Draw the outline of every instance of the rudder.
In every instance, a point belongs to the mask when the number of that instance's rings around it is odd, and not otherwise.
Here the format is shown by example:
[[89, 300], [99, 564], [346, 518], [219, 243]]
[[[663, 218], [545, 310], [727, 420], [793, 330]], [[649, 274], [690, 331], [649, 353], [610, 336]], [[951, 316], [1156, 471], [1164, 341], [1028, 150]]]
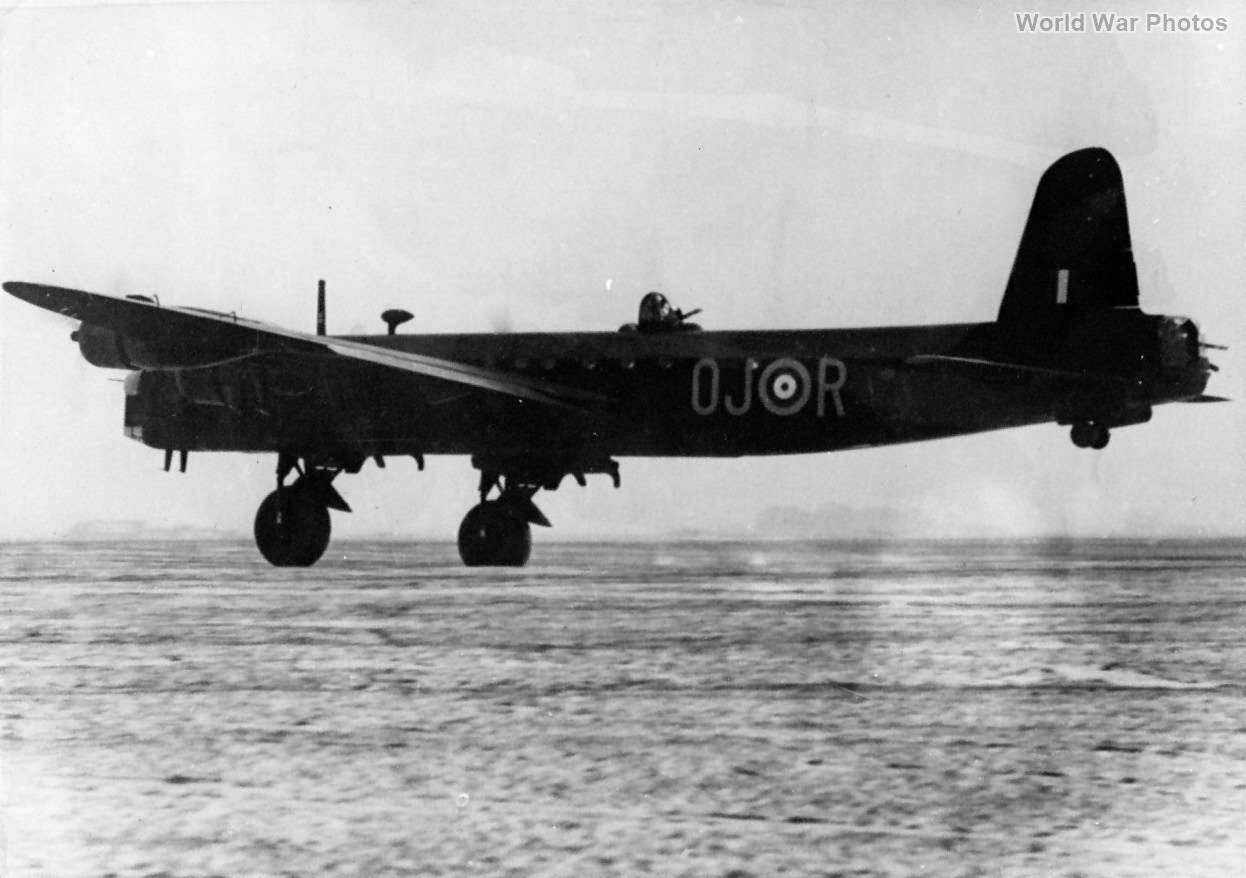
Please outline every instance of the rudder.
[[1067, 309], [1079, 311], [1139, 306], [1136, 268], [1133, 260], [1122, 176], [1116, 161], [1107, 150], [1095, 147], [1069, 153], [1050, 166], [1039, 182], [998, 315], [999, 323], [1015, 324], [1048, 317]]

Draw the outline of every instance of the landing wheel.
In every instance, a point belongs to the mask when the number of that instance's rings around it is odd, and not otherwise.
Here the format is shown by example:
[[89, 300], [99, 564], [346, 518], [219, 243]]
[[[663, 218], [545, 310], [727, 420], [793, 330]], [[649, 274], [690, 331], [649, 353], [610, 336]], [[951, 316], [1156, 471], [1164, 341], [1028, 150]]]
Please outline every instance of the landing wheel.
[[307, 567], [313, 565], [323, 554], [329, 543], [331, 526], [328, 509], [308, 491], [292, 486], [280, 488], [267, 496], [258, 509], [254, 526], [254, 536], [260, 552], [270, 564], [280, 567]]
[[1096, 450], [1101, 450], [1107, 446], [1110, 438], [1110, 433], [1107, 427], [1095, 422], [1087, 421], [1074, 424], [1071, 431], [1071, 438], [1074, 445], [1080, 448], [1092, 448]]
[[458, 545], [461, 558], [466, 566], [525, 566], [531, 551], [531, 526], [512, 505], [500, 500], [481, 502], [469, 511], [461, 524], [458, 535]]

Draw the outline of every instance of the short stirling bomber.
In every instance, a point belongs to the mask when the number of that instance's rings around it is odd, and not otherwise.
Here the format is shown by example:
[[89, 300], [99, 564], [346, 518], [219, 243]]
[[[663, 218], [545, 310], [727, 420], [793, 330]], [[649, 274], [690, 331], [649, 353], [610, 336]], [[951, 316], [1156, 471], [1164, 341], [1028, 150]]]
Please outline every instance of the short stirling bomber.
[[1075, 446], [1102, 450], [1112, 428], [1146, 422], [1157, 403], [1218, 400], [1203, 393], [1213, 367], [1193, 321], [1141, 312], [1121, 175], [1110, 153], [1094, 147], [1065, 155], [1040, 180], [996, 321], [992, 323], [798, 331], [704, 331], [655, 292], [643, 298], [638, 321], [613, 332], [409, 335], [395, 331], [411, 314], [386, 310], [386, 336], [325, 336], [322, 284], [317, 335], [303, 334], [223, 313], [21, 282], [3, 284], [14, 297], [82, 321], [73, 336], [89, 363], [126, 370], [125, 434], [165, 453], [165, 469], [177, 451], [183, 471], [189, 451], [275, 452], [277, 488], [260, 504], [253, 530], [261, 554], [275, 566], [309, 566], [321, 558], [330, 538], [330, 510], [350, 511], [333, 484], [336, 477], [392, 456], [468, 455], [480, 473], [479, 503], [466, 514], [458, 533], [459, 554], [467, 565], [524, 565], [530, 554], [532, 524], [550, 525], [532, 498], [570, 476], [583, 486], [587, 474], [606, 474], [619, 486], [618, 456], [728, 457], [819, 452], [923, 440], [1047, 422], [1069, 426]]

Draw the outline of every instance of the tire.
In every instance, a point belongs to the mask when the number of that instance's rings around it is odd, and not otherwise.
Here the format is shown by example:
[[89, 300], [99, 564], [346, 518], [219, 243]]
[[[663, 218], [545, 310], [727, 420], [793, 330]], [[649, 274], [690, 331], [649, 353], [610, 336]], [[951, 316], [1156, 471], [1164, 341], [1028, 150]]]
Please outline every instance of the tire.
[[531, 530], [529, 524], [514, 508], [502, 501], [488, 501], [478, 505], [468, 512], [459, 528], [458, 543], [460, 556], [466, 566], [498, 566], [521, 567], [527, 563], [531, 550]]
[[261, 554], [275, 567], [310, 567], [318, 561], [328, 546], [331, 530], [330, 516], [327, 508], [307, 492], [294, 487], [284, 487], [267, 495], [258, 509], [254, 526], [255, 540]]

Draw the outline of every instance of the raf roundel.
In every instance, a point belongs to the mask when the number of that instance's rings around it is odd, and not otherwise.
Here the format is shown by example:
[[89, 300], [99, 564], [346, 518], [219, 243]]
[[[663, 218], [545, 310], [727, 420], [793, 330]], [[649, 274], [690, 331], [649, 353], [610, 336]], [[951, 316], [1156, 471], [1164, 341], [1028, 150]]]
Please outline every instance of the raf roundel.
[[775, 398], [785, 401], [789, 400], [796, 394], [798, 387], [798, 383], [796, 379], [793, 375], [784, 373], [778, 376], [772, 381], [772, 393]]
[[770, 363], [761, 374], [758, 387], [760, 400], [765, 408], [773, 414], [783, 416], [794, 414], [802, 409], [808, 401], [811, 393], [811, 381], [809, 373], [805, 366], [795, 359], [781, 358]]

